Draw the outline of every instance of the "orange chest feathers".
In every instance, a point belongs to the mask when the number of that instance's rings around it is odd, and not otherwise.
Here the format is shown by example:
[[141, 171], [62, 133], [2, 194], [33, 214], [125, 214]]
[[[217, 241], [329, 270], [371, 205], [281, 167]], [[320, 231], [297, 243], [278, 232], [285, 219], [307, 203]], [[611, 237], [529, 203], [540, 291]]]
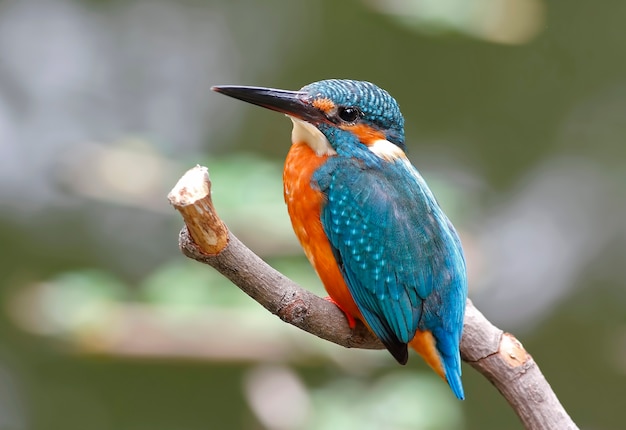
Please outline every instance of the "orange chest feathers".
[[314, 172], [327, 161], [328, 155], [318, 156], [306, 143], [297, 143], [292, 145], [286, 160], [283, 174], [284, 188], [284, 195], [288, 210], [295, 233], [302, 246], [307, 257], [316, 271], [331, 298], [346, 312], [359, 319], [363, 319], [349, 292], [333, 254], [330, 244], [321, 224], [320, 216], [322, 208], [325, 203], [324, 195], [311, 187], [311, 180]]

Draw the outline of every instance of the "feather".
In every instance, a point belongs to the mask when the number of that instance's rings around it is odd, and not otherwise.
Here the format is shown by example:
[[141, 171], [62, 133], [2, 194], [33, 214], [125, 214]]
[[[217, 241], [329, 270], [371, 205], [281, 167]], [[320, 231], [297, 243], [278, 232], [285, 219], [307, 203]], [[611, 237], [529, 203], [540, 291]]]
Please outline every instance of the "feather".
[[[406, 159], [383, 160], [377, 165], [366, 166], [349, 157], [334, 157], [333, 162], [321, 167], [313, 178], [326, 197], [326, 205], [322, 208], [321, 222], [337, 260], [341, 262], [341, 271], [349, 290], [366, 322], [396, 359], [402, 363], [406, 361], [406, 344], [410, 342], [418, 329], [432, 333], [449, 383], [460, 379], [460, 363], [458, 347], [462, 330], [465, 295], [465, 263], [457, 234], [418, 172]], [[459, 388], [452, 388], [458, 394]]]

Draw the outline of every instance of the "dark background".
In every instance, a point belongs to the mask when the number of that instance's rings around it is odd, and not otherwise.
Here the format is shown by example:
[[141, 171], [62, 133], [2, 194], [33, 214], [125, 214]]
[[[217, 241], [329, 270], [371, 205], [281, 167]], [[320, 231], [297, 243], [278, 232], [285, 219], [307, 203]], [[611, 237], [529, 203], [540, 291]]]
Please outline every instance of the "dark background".
[[569, 413], [582, 429], [622, 429], [626, 394], [626, 62], [624, 28], [626, 3], [620, 1], [572, 2], [537, 0], [185, 1], [1, 0], [0, 13], [0, 428], [54, 430], [339, 429], [514, 429], [522, 426], [492, 386], [468, 366], [463, 366], [467, 401], [457, 402], [447, 388], [416, 356], [402, 369], [383, 351], [346, 351], [283, 324], [205, 266], [186, 260], [177, 249], [177, 235], [183, 221], [167, 204], [166, 195], [185, 170], [199, 163], [210, 167], [217, 208], [235, 234], [278, 269], [314, 291], [324, 294], [294, 239], [282, 200], [281, 164], [289, 145], [290, 124], [285, 118], [210, 92], [211, 84], [244, 84], [296, 89], [312, 81], [334, 77], [369, 80], [388, 90], [399, 101], [406, 119], [409, 154], [462, 234], [470, 271], [470, 296], [492, 322], [516, 335], [534, 357]]

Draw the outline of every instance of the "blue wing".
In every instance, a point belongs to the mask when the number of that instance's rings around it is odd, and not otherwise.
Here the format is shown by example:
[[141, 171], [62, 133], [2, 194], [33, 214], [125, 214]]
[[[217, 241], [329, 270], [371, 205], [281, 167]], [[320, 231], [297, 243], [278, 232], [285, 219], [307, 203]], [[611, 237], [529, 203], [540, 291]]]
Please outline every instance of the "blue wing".
[[442, 357], [447, 376], [450, 372], [458, 373], [460, 384], [460, 365], [458, 347], [462, 330], [466, 293], [465, 263], [457, 234], [418, 172], [405, 160], [381, 161], [379, 166], [366, 166], [348, 157], [337, 157], [325, 168], [319, 170], [314, 178], [327, 199], [321, 215], [321, 220], [351, 294], [369, 326], [399, 362], [405, 364], [408, 356], [406, 344], [412, 340], [417, 329], [431, 331], [436, 340], [437, 348]]

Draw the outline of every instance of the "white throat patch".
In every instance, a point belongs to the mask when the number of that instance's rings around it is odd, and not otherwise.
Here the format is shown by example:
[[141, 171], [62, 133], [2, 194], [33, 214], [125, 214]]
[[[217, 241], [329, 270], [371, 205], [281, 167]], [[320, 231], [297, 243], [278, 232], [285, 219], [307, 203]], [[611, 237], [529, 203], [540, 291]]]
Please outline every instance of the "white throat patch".
[[318, 156], [327, 155], [333, 155], [337, 153], [332, 147], [330, 143], [324, 135], [313, 125], [307, 122], [291, 116], [287, 115], [293, 123], [292, 136], [292, 143], [305, 142]]
[[368, 149], [379, 157], [387, 161], [393, 161], [397, 159], [407, 159], [406, 155], [402, 149], [396, 145], [384, 139], [379, 139], [381, 140], [377, 140], [367, 147]]

